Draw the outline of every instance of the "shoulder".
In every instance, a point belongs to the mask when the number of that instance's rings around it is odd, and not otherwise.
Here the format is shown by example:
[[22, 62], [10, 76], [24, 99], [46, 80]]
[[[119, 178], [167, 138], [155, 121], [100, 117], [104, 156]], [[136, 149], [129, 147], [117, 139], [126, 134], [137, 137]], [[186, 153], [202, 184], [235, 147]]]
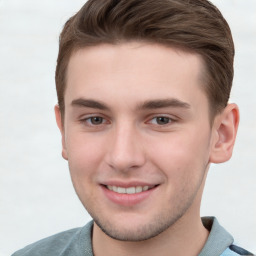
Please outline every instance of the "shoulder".
[[245, 249], [233, 244], [229, 246], [229, 250], [234, 253], [236, 253], [233, 255], [242, 255], [244, 256], [255, 255], [250, 252], [246, 250]]
[[242, 248], [235, 245], [234, 244], [234, 240], [232, 236], [220, 225], [215, 217], [203, 217], [202, 220], [204, 227], [209, 230], [209, 234], [208, 239], [204, 247], [200, 253], [199, 256], [210, 256], [214, 255], [227, 256], [237, 256], [241, 255], [246, 256], [253, 255], [253, 254], [246, 250]]
[[88, 256], [91, 255], [91, 236], [92, 222], [90, 222], [81, 228], [77, 228], [62, 232], [38, 241], [14, 253], [12, 256], [46, 256], [44, 255], [51, 256], [69, 256], [67, 255], [77, 256], [84, 255], [84, 251], [88, 251]]
[[222, 256], [240, 256], [238, 255], [243, 256], [252, 256], [254, 255], [250, 252], [236, 245], [233, 244], [229, 246], [221, 255]]

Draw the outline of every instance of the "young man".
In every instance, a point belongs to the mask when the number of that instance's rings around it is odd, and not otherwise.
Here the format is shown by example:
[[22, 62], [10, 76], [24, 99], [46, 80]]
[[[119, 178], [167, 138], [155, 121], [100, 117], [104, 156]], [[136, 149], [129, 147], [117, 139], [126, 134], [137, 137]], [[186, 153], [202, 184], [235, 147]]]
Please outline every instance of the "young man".
[[73, 184], [79, 198], [94, 220], [82, 228], [66, 231], [28, 246], [13, 255], [44, 255], [64, 256], [93, 255], [100, 256], [121, 255], [208, 255], [253, 255], [247, 251], [234, 245], [232, 236], [220, 226], [215, 218], [200, 218], [200, 203], [206, 178], [210, 163], [219, 163], [227, 161], [231, 157], [239, 121], [238, 107], [234, 104], [227, 104], [232, 84], [234, 49], [231, 33], [227, 23], [218, 10], [206, 0], [153, 0], [89, 0], [78, 13], [68, 20], [61, 34], [56, 73], [56, 83], [58, 98], [58, 104], [55, 109], [57, 123], [62, 135], [63, 157], [68, 161]]

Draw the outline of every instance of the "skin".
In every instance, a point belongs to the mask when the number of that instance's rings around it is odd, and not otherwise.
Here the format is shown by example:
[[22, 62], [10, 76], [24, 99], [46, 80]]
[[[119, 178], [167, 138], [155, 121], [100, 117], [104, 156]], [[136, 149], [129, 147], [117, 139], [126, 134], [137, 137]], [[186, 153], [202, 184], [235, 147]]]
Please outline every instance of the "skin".
[[[104, 45], [89, 47], [76, 51], [71, 57], [68, 68], [65, 98], [65, 115], [63, 124], [58, 106], [55, 107], [56, 119], [62, 135], [63, 157], [68, 161], [72, 180], [78, 196], [85, 207], [95, 221], [93, 232], [93, 249], [95, 255], [169, 255], [170, 251], [175, 255], [198, 255], [207, 239], [208, 231], [203, 227], [200, 217], [200, 204], [205, 180], [210, 163], [226, 162], [231, 156], [239, 120], [238, 109], [235, 104], [230, 104], [214, 119], [212, 127], [210, 124], [208, 100], [204, 91], [201, 71], [203, 66], [200, 56], [161, 45], [134, 42], [115, 45]], [[122, 187], [134, 186], [134, 184], [155, 186], [143, 199], [135, 202], [136, 196], [124, 196], [122, 203], [118, 203], [107, 196], [105, 185], [114, 185]], [[184, 249], [184, 239], [187, 245]]]

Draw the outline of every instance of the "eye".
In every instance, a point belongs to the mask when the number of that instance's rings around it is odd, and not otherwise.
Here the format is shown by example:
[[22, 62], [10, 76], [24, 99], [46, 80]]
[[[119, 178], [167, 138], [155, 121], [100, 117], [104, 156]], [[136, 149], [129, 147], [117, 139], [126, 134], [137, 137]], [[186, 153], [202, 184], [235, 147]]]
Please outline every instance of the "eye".
[[96, 117], [91, 117], [87, 120], [90, 121], [91, 124], [95, 125], [99, 125], [103, 123], [104, 119], [102, 117], [94, 116]]
[[104, 118], [100, 116], [94, 116], [86, 118], [80, 121], [84, 123], [85, 123], [89, 126], [97, 126], [107, 123], [107, 120]]
[[163, 116], [157, 116], [159, 117], [155, 117], [150, 120], [149, 123], [156, 125], [166, 125], [174, 121], [169, 117]]
[[156, 117], [156, 123], [160, 125], [169, 124], [167, 123], [171, 122], [171, 119], [167, 117]]

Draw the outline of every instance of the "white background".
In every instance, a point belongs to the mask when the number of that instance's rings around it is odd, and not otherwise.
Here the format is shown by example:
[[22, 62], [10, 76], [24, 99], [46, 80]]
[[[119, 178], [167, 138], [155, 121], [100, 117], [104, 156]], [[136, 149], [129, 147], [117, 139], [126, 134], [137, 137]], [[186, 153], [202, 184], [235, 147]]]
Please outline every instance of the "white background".
[[[18, 249], [37, 240], [55, 233], [71, 228], [84, 225], [90, 218], [83, 208], [76, 196], [70, 180], [67, 164], [61, 157], [61, 139], [55, 123], [53, 107], [56, 102], [54, 76], [58, 45], [58, 36], [65, 21], [81, 7], [84, 0], [0, 0], [0, 256], [6, 256]], [[220, 9], [230, 24], [236, 45], [235, 73], [234, 88], [232, 94], [231, 101], [238, 103], [241, 113], [241, 122], [237, 141], [233, 157], [230, 162], [212, 167], [209, 174], [202, 205], [202, 215], [215, 215], [224, 226], [235, 238], [238, 243], [250, 250], [256, 252], [256, 92], [256, 0], [215, 0], [214, 2]]]

